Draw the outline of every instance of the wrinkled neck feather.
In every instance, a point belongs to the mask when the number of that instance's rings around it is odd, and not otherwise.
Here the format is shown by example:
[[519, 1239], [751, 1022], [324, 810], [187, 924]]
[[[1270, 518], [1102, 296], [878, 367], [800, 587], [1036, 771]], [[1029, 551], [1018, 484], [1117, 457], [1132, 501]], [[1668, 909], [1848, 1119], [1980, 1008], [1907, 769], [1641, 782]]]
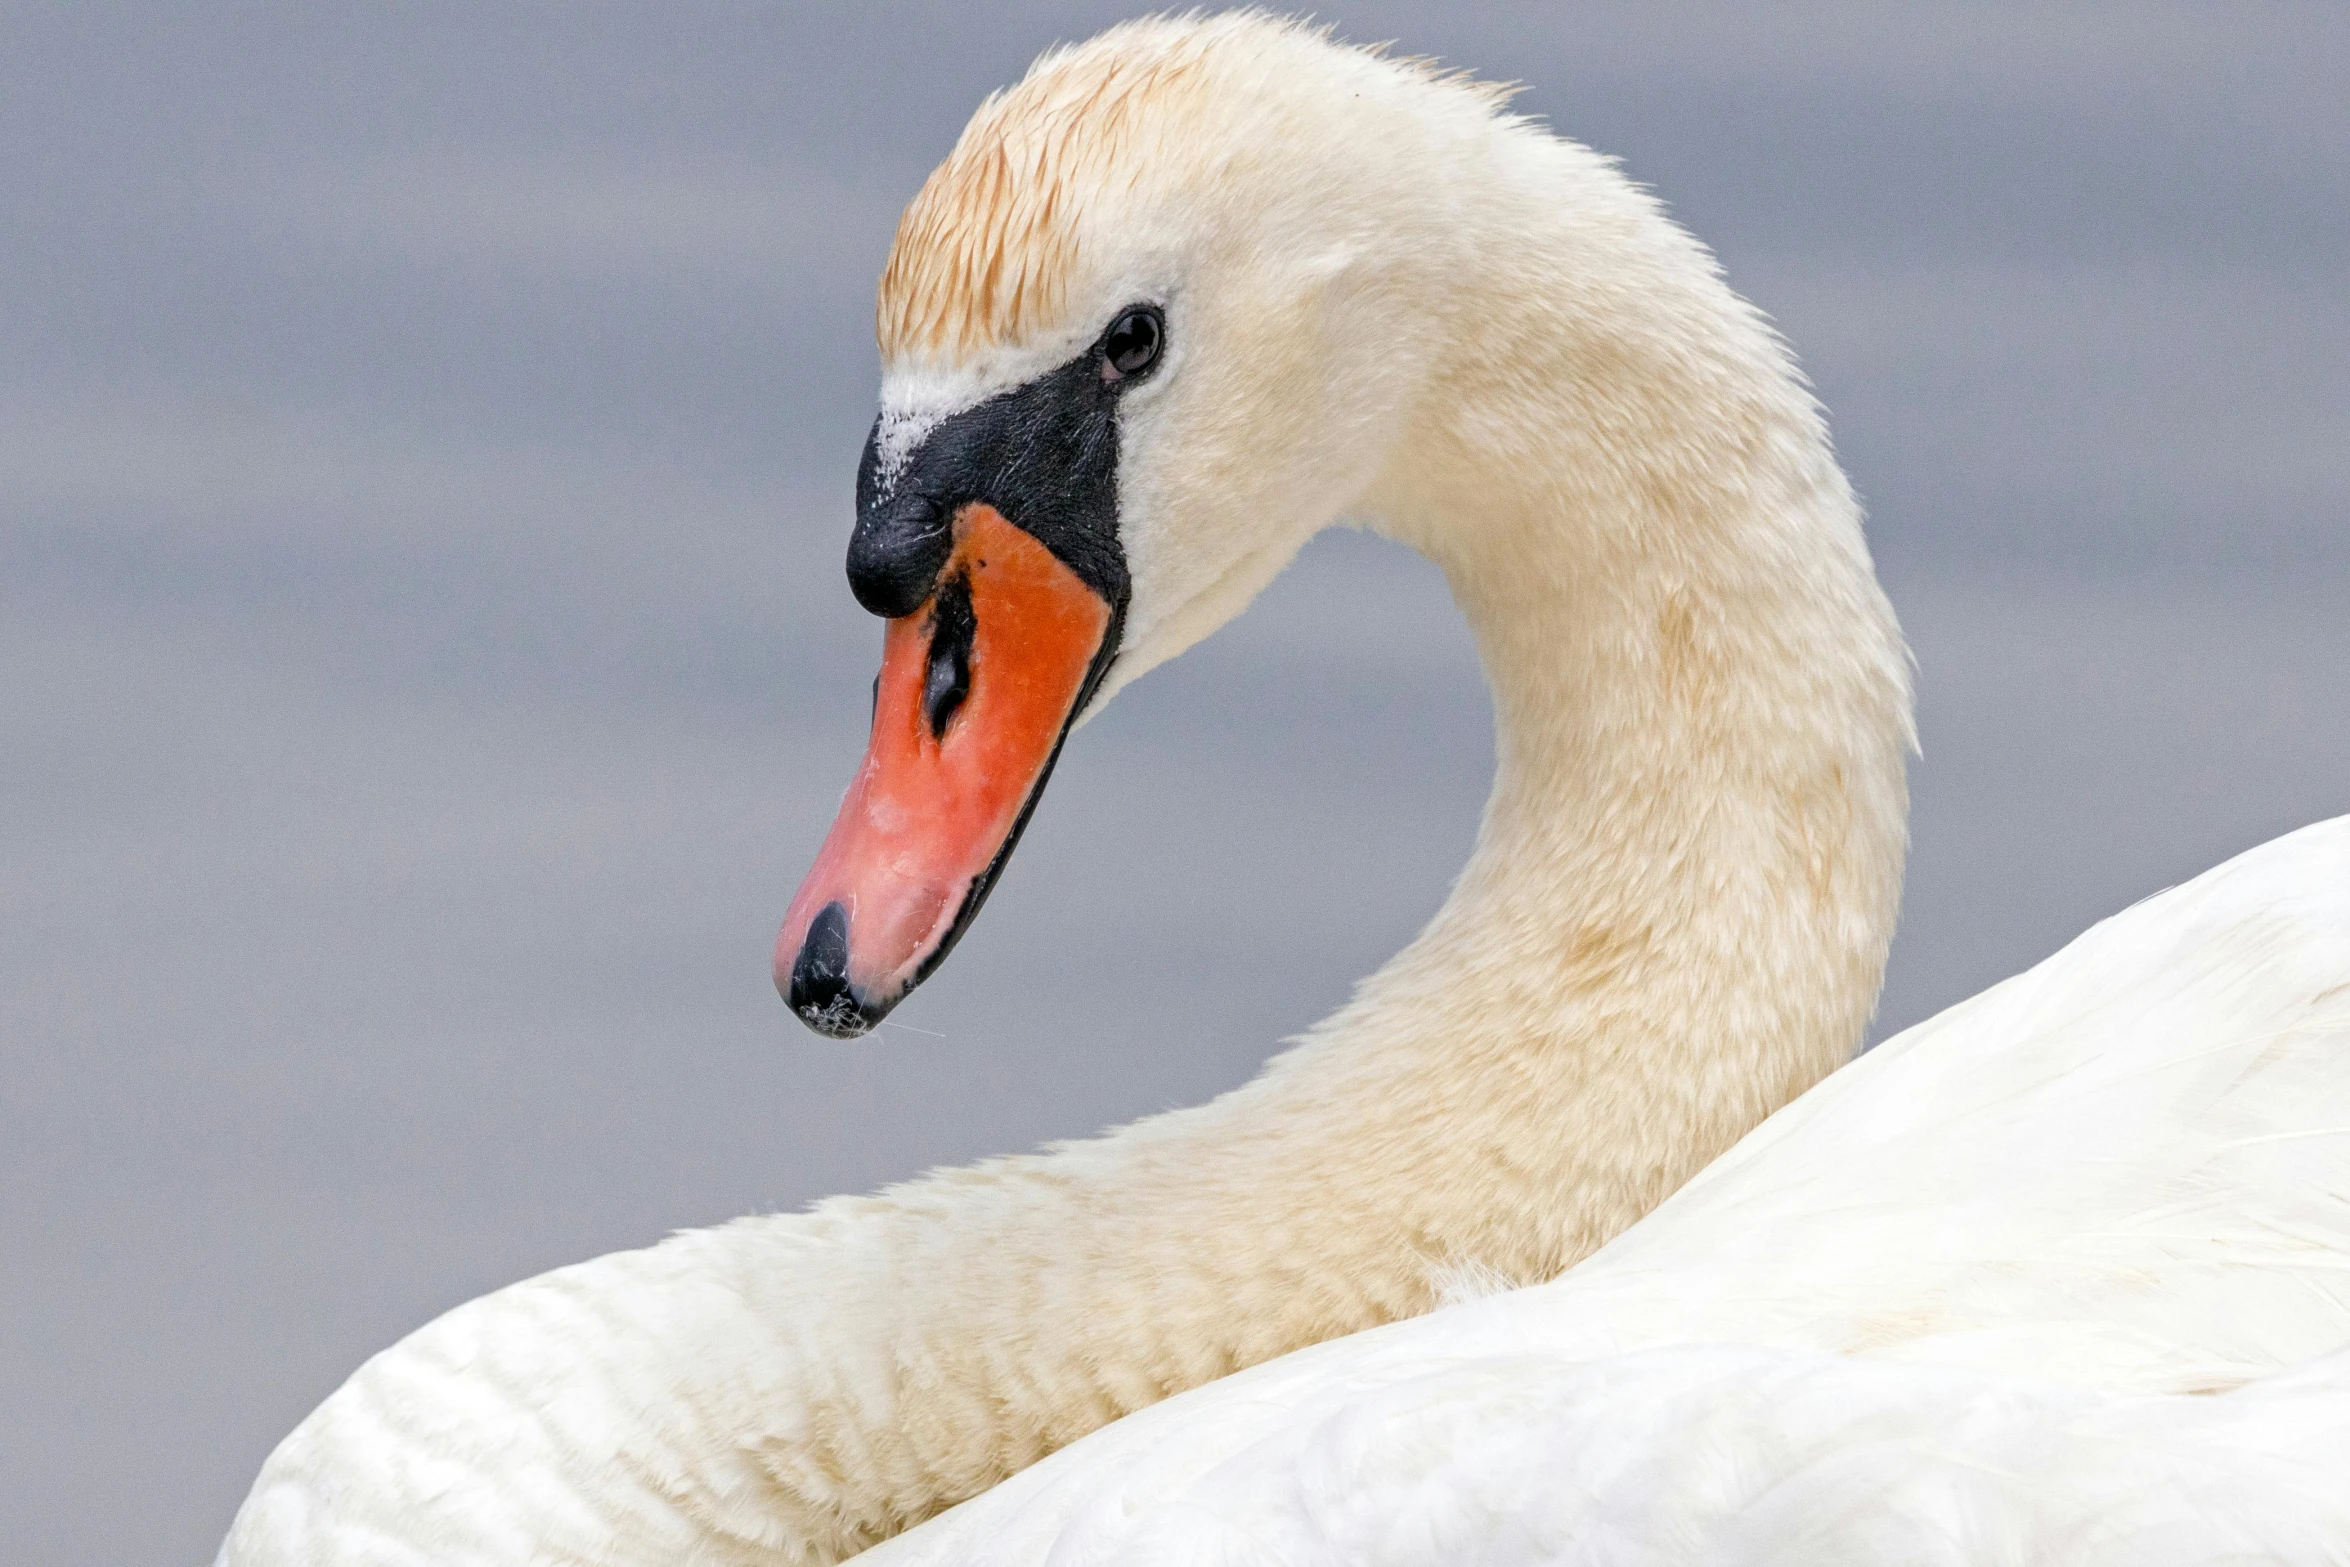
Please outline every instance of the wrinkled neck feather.
[[[1494, 1119], [1482, 1132], [1544, 1172], [1553, 1207], [1511, 1266], [1538, 1275], [1575, 1260], [1856, 1049], [1873, 1003], [1897, 908], [1906, 819], [1905, 759], [1913, 744], [1907, 654], [1870, 566], [1856, 505], [1815, 404], [1774, 334], [1721, 283], [1710, 257], [1595, 155], [1568, 143], [1502, 132], [1472, 209], [1456, 210], [1443, 349], [1360, 512], [1438, 563], [1475, 632], [1494, 702], [1498, 771], [1473, 856], [1436, 919], [1276, 1071], [1370, 1085], [1399, 1075], [1468, 1092]], [[1430, 1143], [1463, 1131], [1433, 1112], [1419, 1122]]]
[[1833, 459], [1820, 413], [1774, 334], [1722, 284], [1708, 255], [1599, 158], [1578, 147], [1485, 121], [1491, 135], [1446, 170], [1450, 206], [1397, 215], [1396, 233], [1441, 262], [1416, 281], [1431, 340], [1383, 460], [1350, 509], [1438, 562], [1474, 629], [1494, 700], [1498, 771], [1472, 860], [1424, 933], [1254, 1084], [1176, 1124], [1221, 1133], [1279, 1125], [1269, 1159], [1347, 1172], [1307, 1187], [1317, 1203], [1342, 1179], [1386, 1216], [1376, 1243], [1408, 1231], [1431, 1261], [1541, 1278], [1585, 1254], [1855, 1049], [1874, 999], [1899, 897], [1911, 728], [1907, 654], [1871, 569], [1852, 492]]

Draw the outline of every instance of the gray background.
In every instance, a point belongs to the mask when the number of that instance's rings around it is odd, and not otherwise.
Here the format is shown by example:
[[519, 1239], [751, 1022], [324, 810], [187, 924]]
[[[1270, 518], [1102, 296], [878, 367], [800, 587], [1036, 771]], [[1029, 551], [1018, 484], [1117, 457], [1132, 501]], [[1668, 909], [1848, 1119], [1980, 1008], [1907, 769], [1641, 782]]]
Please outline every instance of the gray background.
[[[1488, 772], [1489, 720], [1468, 645], [1430, 569], [1374, 540], [1326, 539], [1232, 631], [1134, 689], [1078, 739], [986, 919], [890, 1031], [844, 1046], [802, 1032], [768, 988], [767, 943], [858, 753], [878, 636], [839, 578], [853, 465], [875, 390], [869, 298], [896, 212], [982, 91], [1121, 13], [1105, 6], [464, 5], [9, 7], [0, 24], [0, 1538], [12, 1563], [193, 1562], [207, 1556], [267, 1447], [363, 1356], [447, 1305], [532, 1271], [691, 1226], [1092, 1128], [1227, 1087], [1413, 932], [1466, 851]], [[1381, 5], [1341, 3], [1343, 28], [1534, 84], [1523, 102], [1656, 185], [1797, 344], [1831, 408], [1923, 672], [1914, 867], [1882, 1023], [1911, 1022], [2046, 953], [2090, 920], [2282, 830], [2349, 807], [2350, 6]]]

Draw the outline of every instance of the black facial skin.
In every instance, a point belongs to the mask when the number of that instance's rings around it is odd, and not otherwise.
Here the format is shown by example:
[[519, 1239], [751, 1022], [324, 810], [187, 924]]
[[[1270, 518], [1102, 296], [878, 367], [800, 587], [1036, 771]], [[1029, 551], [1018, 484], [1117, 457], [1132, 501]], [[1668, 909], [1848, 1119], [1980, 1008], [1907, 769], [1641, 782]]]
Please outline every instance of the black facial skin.
[[[952, 548], [952, 520], [964, 505], [983, 502], [1042, 544], [1109, 606], [1109, 621], [1068, 722], [1088, 705], [1118, 652], [1131, 583], [1118, 532], [1116, 469], [1121, 394], [1158, 368], [1166, 327], [1159, 307], [1139, 304], [1121, 311], [1089, 349], [1041, 377], [944, 420], [928, 432], [884, 490], [878, 473], [878, 420], [859, 464], [856, 522], [846, 561], [852, 591], [866, 610], [889, 619], [909, 615], [935, 596], [924, 700], [925, 719], [940, 739], [971, 689], [970, 651], [977, 631], [967, 583], [938, 581]], [[902, 998], [859, 995], [847, 979], [848, 922], [845, 908], [828, 904], [812, 924], [792, 969], [787, 997], [792, 1009], [821, 1034], [843, 1039], [867, 1032]], [[919, 984], [945, 959], [975, 917], [1018, 842], [1066, 742], [1066, 723], [1016, 821], [984, 873], [974, 880], [945, 936], [917, 969], [906, 989]]]
[[1121, 617], [1129, 594], [1128, 571], [1118, 537], [1116, 495], [1119, 404], [1123, 393], [1155, 370], [1164, 336], [1163, 317], [1154, 306], [1123, 310], [1090, 348], [1037, 379], [948, 418], [929, 431], [884, 490], [878, 465], [878, 420], [859, 464], [856, 523], [846, 561], [852, 592], [869, 612], [891, 619], [910, 614], [930, 597], [952, 546], [952, 517], [966, 504], [983, 501], [1048, 548]]

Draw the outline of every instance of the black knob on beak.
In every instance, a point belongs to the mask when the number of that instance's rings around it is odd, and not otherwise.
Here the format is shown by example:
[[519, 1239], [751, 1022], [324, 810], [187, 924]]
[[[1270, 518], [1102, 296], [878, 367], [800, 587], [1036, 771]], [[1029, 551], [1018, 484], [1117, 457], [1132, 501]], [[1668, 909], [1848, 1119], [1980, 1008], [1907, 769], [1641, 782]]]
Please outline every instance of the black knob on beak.
[[894, 619], [910, 614], [929, 598], [953, 547], [952, 520], [947, 508], [928, 496], [915, 491], [899, 491], [877, 504], [861, 508], [847, 553], [847, 574], [857, 601], [873, 615]]

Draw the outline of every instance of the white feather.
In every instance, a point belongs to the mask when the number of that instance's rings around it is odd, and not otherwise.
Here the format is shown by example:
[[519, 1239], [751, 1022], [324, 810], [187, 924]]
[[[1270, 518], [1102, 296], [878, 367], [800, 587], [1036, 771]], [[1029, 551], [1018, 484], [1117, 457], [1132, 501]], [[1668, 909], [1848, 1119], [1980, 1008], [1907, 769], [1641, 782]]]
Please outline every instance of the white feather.
[[1892, 1040], [1779, 1113], [1661, 1207], [1563, 1278], [1307, 1350], [1133, 1415], [874, 1554], [875, 1567], [1193, 1563], [1374, 1564], [1868, 1561], [2034, 1563], [2350, 1562], [2350, 817], [2290, 834], [2101, 924], [2038, 967]]

